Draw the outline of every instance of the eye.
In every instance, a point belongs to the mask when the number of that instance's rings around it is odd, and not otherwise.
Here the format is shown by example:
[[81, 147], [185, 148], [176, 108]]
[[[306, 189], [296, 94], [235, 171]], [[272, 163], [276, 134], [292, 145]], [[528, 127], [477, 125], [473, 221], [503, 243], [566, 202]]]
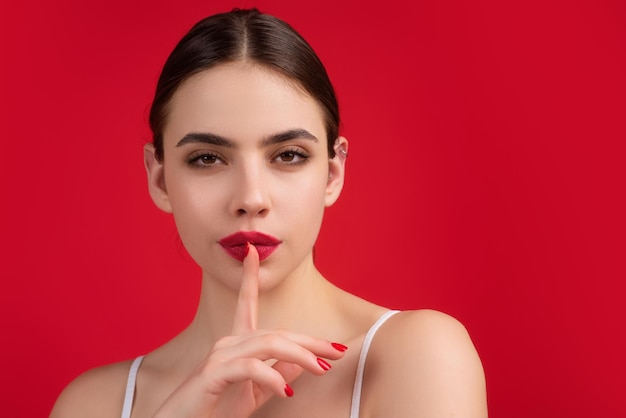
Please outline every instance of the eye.
[[297, 148], [290, 148], [280, 152], [274, 159], [275, 162], [281, 163], [289, 165], [297, 165], [305, 163], [308, 161], [309, 155], [301, 149]]
[[296, 153], [292, 152], [284, 152], [279, 155], [280, 160], [284, 162], [291, 162], [297, 157]]
[[187, 164], [191, 166], [203, 168], [201, 167], [207, 167], [219, 164], [223, 162], [222, 158], [217, 154], [213, 153], [201, 152], [203, 153], [195, 153], [190, 156], [187, 160]]

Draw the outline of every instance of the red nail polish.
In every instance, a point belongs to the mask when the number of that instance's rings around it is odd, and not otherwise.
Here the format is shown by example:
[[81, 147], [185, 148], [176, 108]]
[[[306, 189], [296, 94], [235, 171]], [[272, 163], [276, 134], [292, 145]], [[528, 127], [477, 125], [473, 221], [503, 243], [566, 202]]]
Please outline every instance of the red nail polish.
[[331, 365], [327, 362], [324, 360], [320, 358], [317, 358], [317, 361], [321, 368], [325, 371], [329, 370], [331, 367]]
[[333, 343], [330, 344], [337, 350], [341, 352], [345, 352], [348, 348], [348, 347], [342, 344], [333, 342]]
[[245, 248], [244, 254], [244, 258], [247, 257], [248, 254], [250, 249], [250, 244], [251, 243], [247, 242]]
[[293, 389], [287, 384], [286, 384], [284, 389], [285, 393], [288, 397], [292, 397], [294, 393]]

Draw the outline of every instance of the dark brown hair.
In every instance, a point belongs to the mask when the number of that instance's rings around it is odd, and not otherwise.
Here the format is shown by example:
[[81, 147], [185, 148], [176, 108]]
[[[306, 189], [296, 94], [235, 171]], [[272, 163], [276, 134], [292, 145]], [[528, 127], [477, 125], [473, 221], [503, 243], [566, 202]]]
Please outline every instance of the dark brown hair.
[[261, 13], [256, 9], [243, 10], [235, 9], [230, 12], [213, 15], [198, 22], [179, 42], [166, 61], [157, 84], [155, 95], [150, 112], [149, 121], [152, 132], [156, 158], [162, 162], [163, 156], [163, 129], [167, 118], [169, 102], [176, 91], [183, 82], [193, 75], [221, 64], [241, 60], [249, 60], [276, 71], [294, 82], [319, 103], [324, 113], [329, 157], [335, 157], [334, 146], [339, 130], [339, 111], [335, 93], [324, 66], [309, 44], [287, 23], [273, 16]]

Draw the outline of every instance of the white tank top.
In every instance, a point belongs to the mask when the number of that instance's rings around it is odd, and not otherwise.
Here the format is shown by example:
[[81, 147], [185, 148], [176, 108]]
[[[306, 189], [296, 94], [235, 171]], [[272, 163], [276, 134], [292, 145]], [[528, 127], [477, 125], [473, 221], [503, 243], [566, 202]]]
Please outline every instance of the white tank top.
[[[387, 319], [400, 311], [392, 310], [384, 313], [372, 326], [368, 331], [363, 341], [357, 366], [356, 374], [351, 404], [350, 418], [359, 418], [360, 410], [361, 396], [363, 381], [364, 370], [367, 357], [371, 343], [378, 329], [385, 323]], [[121, 418], [130, 418], [133, 404], [136, 382], [137, 373], [144, 356], [139, 356], [133, 362], [130, 368], [126, 388], [124, 401], [122, 411]]]

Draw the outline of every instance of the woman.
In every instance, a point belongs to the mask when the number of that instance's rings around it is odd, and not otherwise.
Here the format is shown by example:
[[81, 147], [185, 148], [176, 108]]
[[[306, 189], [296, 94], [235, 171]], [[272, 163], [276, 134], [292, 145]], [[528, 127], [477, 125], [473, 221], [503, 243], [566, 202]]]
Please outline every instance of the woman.
[[343, 187], [348, 141], [338, 135], [339, 117], [334, 91], [325, 70], [310, 46], [286, 23], [254, 10], [236, 10], [201, 20], [179, 43], [164, 65], [149, 118], [155, 141], [144, 149], [150, 194], [158, 208], [173, 214], [181, 238], [189, 253], [202, 269], [202, 289], [197, 314], [188, 328], [163, 346], [136, 360], [98, 368], [81, 375], [63, 391], [52, 412], [52, 417], [344, 417], [487, 416], [484, 381], [481, 363], [464, 327], [452, 318], [434, 311], [395, 312], [370, 303], [334, 287], [315, 269], [312, 252], [325, 209], [336, 201]]

